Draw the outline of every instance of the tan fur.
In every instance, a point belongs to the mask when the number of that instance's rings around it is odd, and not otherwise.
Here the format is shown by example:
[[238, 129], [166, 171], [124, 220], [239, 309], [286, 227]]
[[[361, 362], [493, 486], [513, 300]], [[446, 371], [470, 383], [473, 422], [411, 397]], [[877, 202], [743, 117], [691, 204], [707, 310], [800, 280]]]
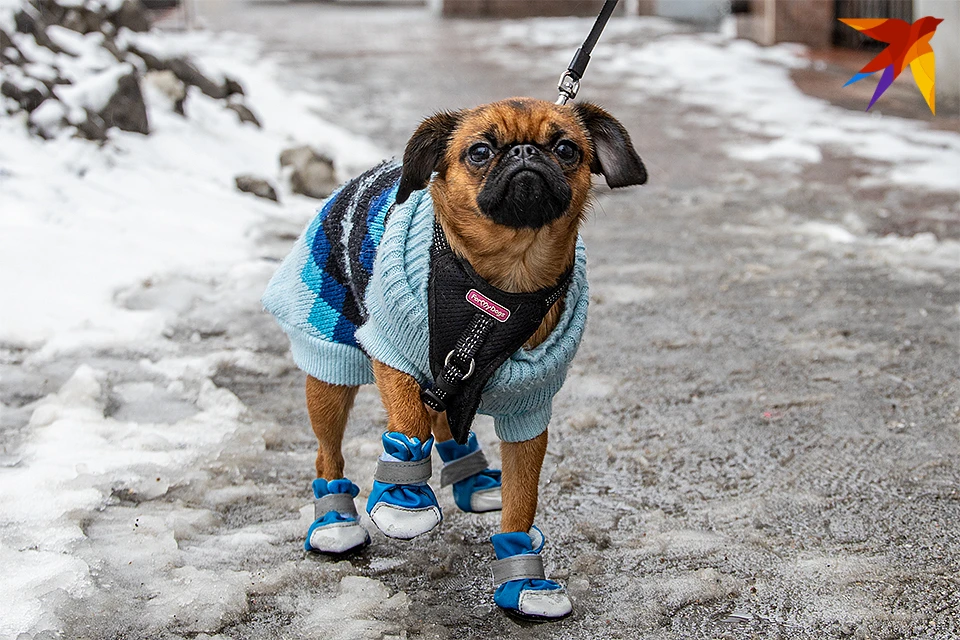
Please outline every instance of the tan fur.
[[[514, 98], [464, 112], [464, 117], [451, 138], [431, 190], [435, 212], [453, 250], [469, 261], [478, 274], [498, 288], [512, 292], [531, 292], [553, 285], [574, 261], [577, 232], [585, 214], [591, 186], [590, 165], [592, 158], [592, 145], [573, 108], [527, 98]], [[488, 134], [495, 135], [499, 144], [530, 142], [545, 145], [559, 130], [579, 147], [583, 155], [580, 163], [564, 172], [573, 193], [568, 213], [539, 229], [515, 229], [497, 224], [481, 213], [475, 199], [484, 186], [484, 173], [460, 160], [465, 150]], [[539, 476], [548, 440], [547, 432], [526, 442], [501, 443], [503, 493], [502, 531], [527, 531], [533, 523], [537, 505]], [[432, 430], [438, 442], [452, 439], [445, 415], [429, 411], [419, 399], [420, 387], [414, 378], [374, 360], [373, 371], [388, 417], [388, 430], [425, 440]], [[357, 388], [337, 387], [307, 378], [308, 408], [320, 445], [317, 463], [317, 474], [324, 478], [342, 477], [343, 459], [339, 452], [347, 413]], [[555, 327], [563, 310], [563, 300], [554, 305], [525, 347], [529, 349], [541, 343]], [[341, 402], [343, 411], [334, 409]]]
[[548, 432], [544, 431], [540, 436], [523, 442], [501, 442], [502, 480], [502, 503], [501, 528], [502, 532], [521, 531], [528, 531], [533, 524], [538, 500], [538, 486], [541, 469], [548, 441]]
[[349, 412], [352, 406], [359, 387], [332, 385], [310, 376], [306, 376], [306, 395], [307, 407], [313, 430], [318, 440], [318, 454], [315, 462], [317, 477], [332, 480], [343, 477], [344, 460], [341, 451], [342, 440]]

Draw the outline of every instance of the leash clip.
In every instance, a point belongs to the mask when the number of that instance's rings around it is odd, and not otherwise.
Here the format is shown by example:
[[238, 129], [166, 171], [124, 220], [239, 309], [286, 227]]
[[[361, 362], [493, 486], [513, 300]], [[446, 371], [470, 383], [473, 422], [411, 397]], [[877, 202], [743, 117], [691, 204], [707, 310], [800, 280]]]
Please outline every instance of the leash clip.
[[561, 105], [565, 104], [569, 100], [573, 100], [576, 96], [580, 88], [580, 81], [568, 70], [561, 75], [558, 86], [559, 96], [555, 104]]

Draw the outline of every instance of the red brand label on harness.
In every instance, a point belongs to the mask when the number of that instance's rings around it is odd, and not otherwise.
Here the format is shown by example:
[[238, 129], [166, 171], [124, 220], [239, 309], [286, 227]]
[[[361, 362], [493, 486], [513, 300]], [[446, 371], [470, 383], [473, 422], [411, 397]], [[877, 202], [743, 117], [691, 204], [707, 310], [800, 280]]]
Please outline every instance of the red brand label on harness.
[[466, 296], [468, 302], [488, 315], [501, 322], [506, 322], [510, 315], [511, 311], [500, 305], [483, 295], [475, 289], [470, 289]]

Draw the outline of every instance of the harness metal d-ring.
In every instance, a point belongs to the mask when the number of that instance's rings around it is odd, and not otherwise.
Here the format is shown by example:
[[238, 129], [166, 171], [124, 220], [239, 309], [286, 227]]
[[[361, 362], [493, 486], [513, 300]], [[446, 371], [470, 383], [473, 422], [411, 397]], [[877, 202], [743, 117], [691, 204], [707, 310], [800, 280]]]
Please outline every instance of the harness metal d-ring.
[[[470, 378], [473, 374], [475, 370], [475, 360], [471, 357], [467, 373], [461, 377], [461, 382], [466, 380]], [[451, 350], [447, 355], [445, 359], [444, 366], [445, 367], [449, 366], [451, 360], [456, 350]]]

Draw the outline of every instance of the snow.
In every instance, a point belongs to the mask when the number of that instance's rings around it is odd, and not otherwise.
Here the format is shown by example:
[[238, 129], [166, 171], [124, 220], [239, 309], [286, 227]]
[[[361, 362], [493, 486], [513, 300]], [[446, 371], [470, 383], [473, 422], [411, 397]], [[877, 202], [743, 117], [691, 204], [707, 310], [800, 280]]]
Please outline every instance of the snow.
[[[111, 371], [81, 364], [58, 390], [36, 403], [27, 426], [29, 436], [15, 452], [7, 452], [0, 476], [0, 556], [6, 568], [0, 587], [0, 637], [61, 631], [76, 602], [110, 611], [126, 606], [97, 576], [106, 570], [150, 591], [136, 623], [153, 636], [175, 617], [184, 633], [212, 633], [247, 613], [251, 575], [243, 570], [197, 568], [187, 557], [193, 554], [222, 561], [278, 541], [285, 546], [298, 520], [239, 529], [223, 540], [201, 535], [216, 518], [209, 506], [158, 512], [118, 507], [92, 525], [88, 522], [119, 490], [145, 501], [164, 494], [176, 483], [187, 484], [227, 450], [264, 451], [263, 436], [244, 422], [244, 407], [232, 393], [213, 384], [211, 367], [232, 362], [270, 372], [270, 366], [242, 351], [214, 353], [199, 359], [164, 359], [166, 325], [215, 280], [231, 295], [219, 308], [226, 311], [238, 300], [252, 309], [272, 265], [256, 256], [252, 229], [271, 220], [303, 221], [317, 203], [281, 189], [282, 205], [237, 192], [233, 178], [240, 173], [262, 174], [279, 184], [279, 152], [286, 147], [308, 143], [334, 158], [344, 180], [381, 159], [384, 154], [371, 143], [312, 115], [315, 98], [280, 89], [277, 64], [262, 59], [252, 39], [199, 32], [184, 35], [146, 34], [143, 40], [195, 58], [203, 69], [239, 79], [264, 128], [243, 124], [220, 103], [191, 88], [184, 117], [172, 112], [169, 100], [144, 82], [151, 132], [147, 137], [113, 130], [105, 146], [75, 138], [58, 124], [68, 110], [49, 100], [31, 119], [54, 137], [46, 141], [27, 134], [22, 118], [0, 117], [0, 286], [6, 300], [0, 307], [0, 343], [32, 347], [32, 363], [55, 362], [66, 354], [131, 345], [155, 356], [136, 365], [145, 380], [117, 385], [110, 393], [155, 411], [112, 416], [105, 403]], [[34, 63], [78, 82], [56, 90], [68, 106], [98, 110], [109, 98], [118, 78], [132, 69], [102, 56], [101, 37], [50, 28], [51, 37], [78, 57], [51, 54], [25, 35], [17, 40]], [[406, 607], [403, 595], [389, 597], [375, 580], [347, 581], [334, 605], [344, 610], [349, 602], [367, 602], [372, 610]], [[257, 490], [206, 483], [212, 503]], [[383, 626], [359, 617], [354, 627], [359, 635]], [[333, 621], [317, 614], [307, 622], [310, 629], [327, 629]]]
[[[207, 50], [206, 64], [243, 77], [249, 100], [265, 125], [262, 131], [242, 123], [219, 103], [190, 88], [186, 119], [170, 111], [167, 99], [146, 89], [152, 134], [147, 137], [115, 131], [105, 149], [63, 133], [56, 141], [42, 142], [27, 134], [15, 119], [0, 119], [0, 180], [3, 186], [0, 196], [0, 251], [9, 265], [31, 265], [30, 278], [24, 279], [19, 269], [3, 269], [0, 284], [9, 297], [0, 312], [0, 339], [34, 342], [55, 339], [64, 345], [75, 332], [137, 339], [157, 326], [155, 314], [118, 311], [112, 298], [118, 288], [168, 270], [198, 274], [213, 273], [250, 256], [249, 228], [256, 222], [277, 213], [278, 205], [235, 191], [233, 177], [247, 172], [278, 179], [278, 152], [298, 141], [311, 143], [336, 158], [343, 179], [384, 157], [373, 145], [311, 115], [309, 96], [288, 96], [278, 88], [274, 79], [277, 69], [269, 62], [258, 62], [251, 42], [218, 40], [204, 33], [183, 37], [176, 50]], [[115, 64], [84, 83], [56, 90], [71, 104], [94, 109], [110, 95], [109, 86], [130, 67]], [[59, 114], [52, 105], [39, 113], [40, 122], [48, 126]], [[299, 212], [312, 206], [301, 198], [284, 194]]]

